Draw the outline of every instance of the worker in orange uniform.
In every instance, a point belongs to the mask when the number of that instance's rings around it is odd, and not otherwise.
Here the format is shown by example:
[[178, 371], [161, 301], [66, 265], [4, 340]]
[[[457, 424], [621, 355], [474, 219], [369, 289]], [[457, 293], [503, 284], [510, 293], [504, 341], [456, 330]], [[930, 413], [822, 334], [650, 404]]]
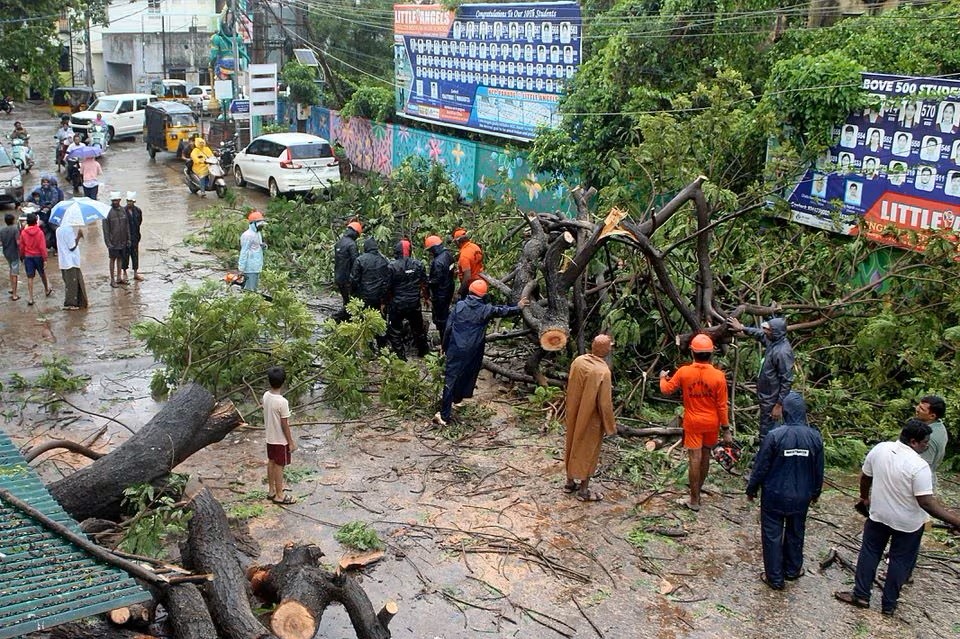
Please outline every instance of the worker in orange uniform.
[[452, 236], [459, 249], [458, 266], [460, 280], [459, 297], [464, 300], [468, 294], [470, 284], [479, 279], [483, 269], [483, 256], [481, 248], [471, 241], [466, 230], [461, 227], [453, 231]]
[[697, 334], [689, 344], [694, 358], [693, 363], [680, 367], [672, 377], [666, 369], [660, 373], [660, 391], [667, 395], [682, 389], [684, 411], [683, 422], [683, 441], [688, 453], [688, 475], [690, 499], [683, 504], [694, 511], [699, 511], [702, 487], [708, 474], [712, 448], [717, 445], [722, 431], [724, 444], [732, 444], [732, 437], [729, 428], [727, 380], [724, 373], [711, 364], [714, 346], [710, 337], [704, 334]]

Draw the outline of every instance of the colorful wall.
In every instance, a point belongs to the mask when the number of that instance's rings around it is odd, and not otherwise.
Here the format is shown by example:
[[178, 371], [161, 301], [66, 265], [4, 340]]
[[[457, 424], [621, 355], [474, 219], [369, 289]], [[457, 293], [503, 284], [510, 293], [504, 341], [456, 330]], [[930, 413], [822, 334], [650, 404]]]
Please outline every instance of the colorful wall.
[[[343, 120], [336, 111], [314, 106], [306, 123], [306, 131], [342, 145], [354, 167], [388, 175], [408, 157], [417, 156], [444, 165], [466, 201], [472, 202], [485, 197], [503, 198], [511, 195], [521, 210], [572, 214], [573, 208], [566, 185], [548, 187], [550, 176], [532, 172], [523, 152], [429, 132], [403, 125], [377, 123], [358, 117]], [[281, 102], [279, 120], [292, 122], [285, 105]]]

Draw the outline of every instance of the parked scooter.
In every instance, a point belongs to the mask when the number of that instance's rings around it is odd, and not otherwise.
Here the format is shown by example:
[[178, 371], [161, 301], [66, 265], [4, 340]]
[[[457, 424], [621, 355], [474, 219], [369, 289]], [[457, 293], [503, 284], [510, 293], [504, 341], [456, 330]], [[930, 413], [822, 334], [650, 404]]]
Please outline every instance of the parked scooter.
[[22, 171], [29, 172], [33, 166], [34, 162], [28, 143], [29, 135], [26, 140], [20, 137], [15, 137], [10, 140], [11, 149], [10, 150], [10, 156], [13, 163]]
[[79, 191], [83, 182], [82, 174], [80, 168], [80, 159], [75, 157], [71, 158], [69, 156], [66, 160], [67, 178], [75, 192]]
[[[219, 198], [223, 198], [226, 194], [227, 186], [226, 187], [225, 173], [221, 165], [219, 157], [216, 156], [205, 159], [208, 166], [209, 174], [206, 191], [216, 191]], [[202, 189], [201, 179], [189, 168], [185, 167], [183, 171], [183, 179], [191, 193], [196, 194]]]
[[0, 97], [0, 110], [10, 115], [14, 110], [14, 104], [12, 100], [9, 96]]
[[236, 140], [233, 138], [221, 140], [219, 149], [220, 165], [225, 174], [231, 172], [237, 152]]

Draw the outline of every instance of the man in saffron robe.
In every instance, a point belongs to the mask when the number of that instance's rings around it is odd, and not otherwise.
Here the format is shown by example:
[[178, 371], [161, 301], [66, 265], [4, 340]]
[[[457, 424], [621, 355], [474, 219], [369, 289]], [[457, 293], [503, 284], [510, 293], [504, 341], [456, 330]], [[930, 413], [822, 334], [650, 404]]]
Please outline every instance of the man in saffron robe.
[[602, 501], [602, 494], [589, 490], [589, 481], [597, 467], [603, 436], [617, 432], [613, 410], [611, 371], [604, 358], [610, 354], [613, 344], [609, 335], [600, 334], [593, 339], [591, 353], [579, 356], [573, 362], [570, 369], [566, 394], [565, 424], [566, 428], [565, 453], [566, 479], [564, 490], [576, 494], [580, 501]]

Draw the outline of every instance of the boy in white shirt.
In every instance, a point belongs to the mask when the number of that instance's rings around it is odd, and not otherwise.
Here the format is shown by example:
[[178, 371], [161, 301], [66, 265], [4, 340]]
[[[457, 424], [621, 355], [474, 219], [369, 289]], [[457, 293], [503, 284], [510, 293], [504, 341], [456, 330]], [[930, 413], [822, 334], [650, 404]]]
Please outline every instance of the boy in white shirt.
[[267, 374], [271, 388], [264, 393], [262, 403], [265, 425], [268, 463], [267, 467], [269, 499], [278, 504], [292, 504], [297, 502], [293, 497], [284, 494], [284, 467], [291, 462], [291, 454], [297, 448], [291, 433], [289, 425], [290, 410], [288, 401], [280, 392], [285, 382], [285, 370], [281, 367], [275, 366], [268, 369]]

